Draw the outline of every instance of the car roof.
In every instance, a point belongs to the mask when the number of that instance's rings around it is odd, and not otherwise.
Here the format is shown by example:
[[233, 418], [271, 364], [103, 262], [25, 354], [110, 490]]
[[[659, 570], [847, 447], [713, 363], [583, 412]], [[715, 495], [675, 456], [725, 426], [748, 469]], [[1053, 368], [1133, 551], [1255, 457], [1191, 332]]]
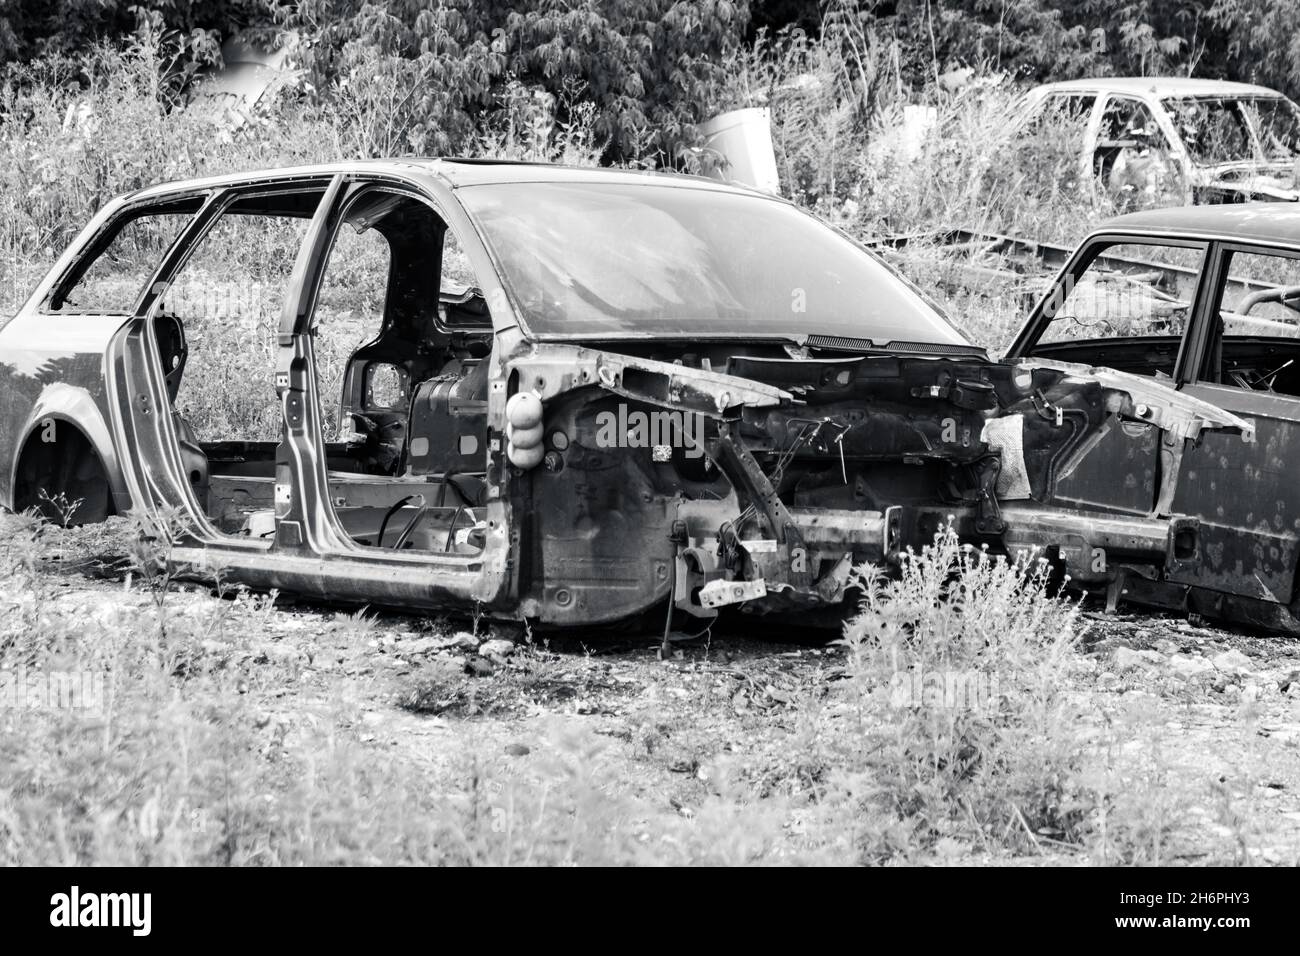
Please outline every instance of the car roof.
[[275, 184], [326, 177], [341, 173], [363, 173], [409, 178], [412, 173], [432, 175], [453, 188], [496, 183], [562, 183], [653, 184], [767, 196], [748, 187], [700, 176], [602, 167], [576, 166], [489, 159], [448, 158], [398, 158], [348, 161], [306, 166], [271, 168], [217, 176], [163, 183], [145, 188], [130, 195], [131, 200], [148, 199], [212, 188], [261, 183]]
[[496, 183], [540, 183], [544, 182], [571, 183], [644, 184], [648, 182], [661, 185], [669, 184], [696, 188], [717, 189], [740, 193], [753, 193], [757, 191], [741, 184], [727, 184], [720, 180], [701, 176], [617, 168], [479, 159], [443, 158], [426, 161], [427, 167], [454, 187]]
[[1209, 95], [1249, 95], [1282, 96], [1276, 91], [1259, 85], [1199, 78], [1173, 77], [1098, 77], [1100, 78], [1066, 81], [1046, 84], [1036, 88], [1035, 92], [1112, 92], [1138, 95], [1151, 94], [1157, 97]]
[[1102, 225], [1095, 233], [1126, 232], [1151, 233], [1206, 238], [1234, 239], [1288, 246], [1300, 246], [1300, 204], [1281, 202], [1254, 202], [1237, 204], [1189, 206], [1154, 209], [1132, 213], [1112, 219]]

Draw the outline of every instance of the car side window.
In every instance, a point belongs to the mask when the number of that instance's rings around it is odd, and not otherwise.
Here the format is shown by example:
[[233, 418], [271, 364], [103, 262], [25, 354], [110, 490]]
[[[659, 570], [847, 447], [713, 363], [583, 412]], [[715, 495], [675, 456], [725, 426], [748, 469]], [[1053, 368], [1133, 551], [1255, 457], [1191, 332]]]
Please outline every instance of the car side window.
[[[1049, 320], [1035, 347], [1034, 354], [1042, 354], [1044, 346], [1071, 343], [1103, 343], [1112, 347], [1118, 340], [1155, 337], [1177, 341], [1186, 332], [1205, 249], [1204, 244], [1185, 246], [1138, 242], [1117, 242], [1090, 248], [1087, 263], [1065, 275], [1048, 299], [1043, 310]], [[1172, 357], [1163, 366], [1140, 363], [1129, 371], [1172, 374]], [[1093, 356], [1060, 353], [1075, 361], [1094, 361]]]
[[1071, 189], [1079, 186], [1079, 172], [1088, 127], [1096, 99], [1094, 94], [1070, 93], [1049, 94], [1035, 107], [1005, 162], [994, 167], [991, 191], [1012, 188], [1033, 192], [1045, 189]]
[[1240, 249], [1226, 251], [1217, 308], [1212, 314], [1217, 320], [1211, 329], [1202, 380], [1249, 390], [1295, 396], [1300, 395], [1300, 257], [1275, 253]]
[[469, 289], [477, 286], [474, 270], [462, 245], [450, 228], [445, 234], [442, 254], [440, 290], [443, 296], [458, 297], [462, 295]]
[[100, 241], [98, 253], [90, 252], [93, 258], [64, 280], [55, 290], [48, 303], [48, 311], [63, 314], [131, 314], [145, 290], [146, 284], [160, 266], [163, 257], [192, 218], [192, 209], [179, 210], [174, 207], [164, 212], [145, 212], [132, 215], [109, 227], [112, 231], [106, 242]]
[[1057, 158], [1076, 163], [1082, 153], [1085, 137], [1096, 99], [1094, 94], [1052, 94], [1042, 101], [1026, 126], [1025, 137], [1030, 142], [1039, 163]]
[[1099, 143], [1127, 147], [1138, 145], [1150, 145], [1167, 149], [1168, 141], [1149, 106], [1141, 100], [1130, 97], [1111, 97], [1104, 106], [1099, 129]]
[[1226, 97], [1181, 97], [1165, 99], [1164, 103], [1186, 147], [1194, 160], [1200, 164], [1209, 165], [1255, 159], [1255, 152], [1248, 123], [1240, 101]]
[[442, 251], [439, 308], [440, 321], [446, 329], [483, 330], [491, 329], [491, 318], [478, 281], [463, 246], [449, 228], [444, 235]]
[[157, 313], [180, 324], [188, 345], [187, 359], [176, 402], [176, 407], [202, 441], [274, 441], [281, 432], [280, 404], [273, 385], [279, 323], [295, 260], [308, 228], [317, 195], [307, 193], [298, 200], [304, 206], [295, 216], [258, 211], [259, 203], [273, 202], [253, 197], [232, 206], [209, 227], [159, 298]]
[[1300, 152], [1300, 109], [1291, 101], [1283, 97], [1262, 97], [1249, 101], [1247, 108], [1253, 116], [1261, 147], [1267, 159], [1271, 161], [1294, 159]]
[[1300, 259], [1289, 256], [1237, 250], [1228, 253], [1227, 272], [1218, 309], [1225, 335], [1240, 335], [1300, 338]]
[[1027, 132], [1033, 135], [1050, 126], [1059, 124], [1067, 127], [1079, 136], [1080, 141], [1089, 121], [1096, 99], [1094, 94], [1058, 93], [1049, 95], [1042, 100], [1036, 109], [1027, 127]]
[[1152, 109], [1141, 100], [1129, 97], [1111, 97], [1103, 109], [1093, 163], [1095, 175], [1121, 209], [1135, 208], [1160, 202], [1170, 190], [1181, 188], [1177, 167], [1171, 162], [1172, 148]]

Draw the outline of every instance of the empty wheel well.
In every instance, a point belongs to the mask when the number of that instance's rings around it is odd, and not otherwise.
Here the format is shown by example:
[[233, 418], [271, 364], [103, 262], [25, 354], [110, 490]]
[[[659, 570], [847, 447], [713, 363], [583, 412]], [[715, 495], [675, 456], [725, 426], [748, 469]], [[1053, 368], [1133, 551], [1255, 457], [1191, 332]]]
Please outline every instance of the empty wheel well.
[[23, 446], [15, 476], [13, 499], [16, 512], [36, 508], [50, 520], [77, 525], [98, 522], [115, 513], [108, 475], [95, 449], [80, 429], [66, 421], [54, 420], [37, 428]]

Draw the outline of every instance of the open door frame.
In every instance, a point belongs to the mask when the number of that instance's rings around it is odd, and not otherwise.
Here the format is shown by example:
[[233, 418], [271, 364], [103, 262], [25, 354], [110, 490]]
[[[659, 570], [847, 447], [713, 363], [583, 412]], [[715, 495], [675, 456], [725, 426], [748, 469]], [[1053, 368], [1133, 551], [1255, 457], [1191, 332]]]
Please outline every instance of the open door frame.
[[[516, 547], [509, 504], [499, 497], [485, 506], [488, 531], [483, 552], [474, 555], [374, 548], [357, 543], [346, 533], [333, 507], [320, 411], [321, 406], [312, 330], [317, 297], [333, 241], [352, 194], [373, 184], [363, 176], [339, 176], [330, 184], [300, 251], [281, 319], [275, 385], [282, 407], [282, 440], [277, 453], [275, 491], [276, 530], [273, 552], [318, 560], [318, 573], [331, 595], [366, 598], [376, 603], [426, 604], [433, 606], [495, 604], [507, 596], [514, 584], [510, 554]], [[505, 401], [495, 391], [490, 401]], [[427, 197], [413, 193], [413, 197], [427, 202]]]

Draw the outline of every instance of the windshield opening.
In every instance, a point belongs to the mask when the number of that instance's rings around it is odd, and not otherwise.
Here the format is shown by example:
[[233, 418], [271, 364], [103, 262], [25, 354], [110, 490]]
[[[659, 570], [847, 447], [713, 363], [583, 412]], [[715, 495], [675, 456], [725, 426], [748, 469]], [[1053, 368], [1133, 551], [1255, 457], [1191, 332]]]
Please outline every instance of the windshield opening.
[[920, 295], [884, 263], [831, 228], [786, 203], [756, 195], [651, 184], [587, 183], [482, 184], [457, 191], [498, 261], [503, 278], [531, 332], [544, 336], [799, 336], [819, 334], [868, 339], [880, 345], [890, 341], [967, 344], [965, 339]]
[[1280, 96], [1233, 97], [1213, 96], [1184, 96], [1164, 99], [1165, 104], [1194, 162], [1205, 166], [1239, 162], [1284, 161], [1294, 158], [1300, 149], [1300, 110], [1290, 100]]
[[1300, 154], [1300, 109], [1291, 101], [1281, 97], [1273, 98], [1260, 98], [1249, 102], [1249, 108], [1253, 110], [1261, 146], [1267, 159], [1286, 161]]

